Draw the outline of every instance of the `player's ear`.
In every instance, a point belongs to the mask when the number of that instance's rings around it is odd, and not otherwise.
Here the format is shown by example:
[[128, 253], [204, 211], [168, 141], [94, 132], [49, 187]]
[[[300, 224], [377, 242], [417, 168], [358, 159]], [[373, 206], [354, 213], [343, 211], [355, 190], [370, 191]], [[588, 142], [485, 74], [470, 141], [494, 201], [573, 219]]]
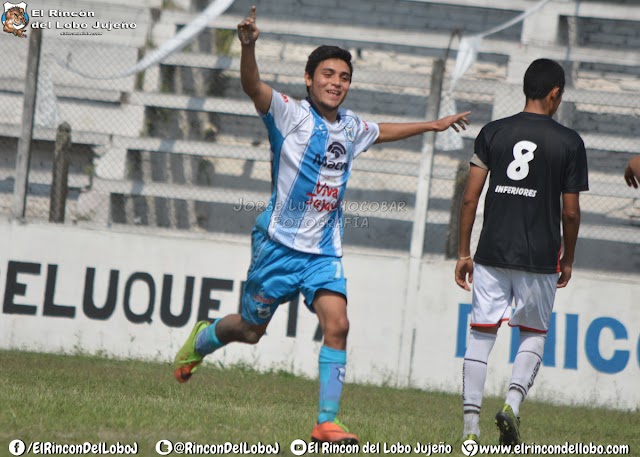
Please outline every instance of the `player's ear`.
[[311, 75], [307, 72], [306, 71], [304, 75], [305, 83], [308, 89], [310, 87], [312, 83], [312, 79]]

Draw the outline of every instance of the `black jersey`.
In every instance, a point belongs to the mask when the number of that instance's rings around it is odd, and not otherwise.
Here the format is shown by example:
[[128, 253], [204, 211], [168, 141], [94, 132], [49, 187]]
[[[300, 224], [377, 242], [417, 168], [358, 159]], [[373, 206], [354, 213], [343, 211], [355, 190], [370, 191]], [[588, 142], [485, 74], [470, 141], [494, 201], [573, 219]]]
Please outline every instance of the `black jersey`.
[[487, 167], [490, 173], [484, 211], [484, 222], [474, 261], [484, 265], [522, 270], [538, 273], [553, 273], [559, 271], [559, 258], [561, 246], [561, 194], [588, 190], [587, 160], [583, 141], [576, 132], [561, 125], [546, 115], [522, 112], [511, 117], [491, 122], [482, 129], [475, 142], [475, 154]]

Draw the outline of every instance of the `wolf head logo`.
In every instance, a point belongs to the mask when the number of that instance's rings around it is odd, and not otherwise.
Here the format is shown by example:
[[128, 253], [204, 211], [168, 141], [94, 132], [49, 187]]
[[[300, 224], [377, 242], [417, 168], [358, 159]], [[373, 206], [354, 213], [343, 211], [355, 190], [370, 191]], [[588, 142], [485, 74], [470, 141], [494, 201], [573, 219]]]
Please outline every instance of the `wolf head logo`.
[[23, 38], [27, 38], [26, 29], [29, 22], [29, 17], [26, 11], [27, 4], [23, 2], [16, 4], [5, 2], [4, 5], [4, 12], [2, 16], [3, 31], [10, 33]]

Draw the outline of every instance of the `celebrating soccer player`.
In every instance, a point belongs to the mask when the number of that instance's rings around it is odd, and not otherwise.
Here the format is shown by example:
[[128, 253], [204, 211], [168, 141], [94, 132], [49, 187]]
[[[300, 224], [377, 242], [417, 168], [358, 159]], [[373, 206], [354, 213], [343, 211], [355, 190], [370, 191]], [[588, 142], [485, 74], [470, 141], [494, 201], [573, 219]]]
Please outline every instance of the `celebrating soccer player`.
[[242, 297], [242, 313], [228, 315], [213, 322], [199, 321], [176, 357], [175, 375], [179, 382], [187, 381], [205, 356], [231, 342], [257, 343], [263, 335], [277, 307], [302, 293], [309, 309], [317, 315], [324, 337], [319, 356], [319, 413], [312, 434], [313, 441], [352, 444], [359, 442], [357, 436], [351, 433], [336, 419], [345, 377], [347, 334], [349, 330], [346, 283], [341, 261], [342, 217], [341, 204], [354, 159], [373, 144], [398, 140], [430, 131], [466, 128], [468, 111], [430, 122], [378, 124], [364, 121], [351, 111], [341, 108], [351, 85], [353, 71], [350, 53], [335, 46], [322, 46], [313, 51], [307, 61], [304, 76], [308, 97], [305, 101], [296, 101], [274, 90], [260, 79], [255, 53], [255, 43], [259, 36], [255, 5], [249, 15], [238, 26], [238, 35], [242, 46], [241, 63], [241, 82], [244, 91], [253, 101], [266, 126], [271, 146], [273, 192], [267, 209], [258, 216], [252, 236], [252, 259]]
[[[496, 416], [502, 445], [520, 443], [520, 406], [532, 386], [542, 360], [544, 346], [557, 288], [565, 287], [570, 279], [580, 220], [579, 192], [588, 190], [587, 163], [584, 143], [576, 132], [559, 124], [551, 118], [561, 103], [565, 82], [564, 70], [557, 62], [541, 58], [530, 65], [524, 76], [524, 93], [527, 99], [524, 111], [511, 117], [491, 122], [483, 128], [477, 137], [460, 214], [459, 255], [455, 271], [455, 281], [462, 288], [470, 290], [468, 283], [473, 283], [471, 328], [463, 366], [463, 383], [464, 439], [477, 440], [480, 434], [479, 420], [489, 355], [495, 343], [498, 328], [503, 321], [520, 328], [520, 341], [504, 406]], [[475, 257], [471, 259], [470, 240], [479, 198], [488, 174], [489, 183], [484, 206], [484, 221]], [[515, 299], [515, 309], [511, 315], [511, 304]]]

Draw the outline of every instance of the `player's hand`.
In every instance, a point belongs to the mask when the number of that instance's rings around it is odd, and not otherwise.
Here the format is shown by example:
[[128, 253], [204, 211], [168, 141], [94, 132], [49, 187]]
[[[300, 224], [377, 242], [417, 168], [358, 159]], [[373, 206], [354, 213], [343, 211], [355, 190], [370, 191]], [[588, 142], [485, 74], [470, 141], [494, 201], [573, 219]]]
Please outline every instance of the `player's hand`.
[[445, 117], [438, 120], [434, 121], [434, 131], [439, 132], [446, 130], [451, 127], [457, 132], [459, 132], [461, 127], [462, 130], [466, 130], [466, 125], [470, 125], [470, 121], [466, 118], [472, 111], [467, 111], [465, 112], [456, 114]]
[[572, 273], [572, 263], [568, 262], [564, 259], [560, 259], [560, 276], [557, 282], [557, 288], [562, 288], [566, 287], [571, 277]]
[[470, 257], [469, 259], [460, 259], [457, 261], [455, 271], [455, 281], [457, 285], [465, 290], [470, 291], [469, 284], [472, 284], [473, 280], [473, 272], [474, 268], [473, 261]]
[[245, 46], [249, 45], [253, 43], [258, 39], [260, 32], [256, 24], [256, 5], [252, 6], [249, 14], [243, 21], [239, 23], [237, 27], [238, 31], [238, 36], [242, 45]]
[[631, 187], [638, 188], [638, 181], [634, 174], [632, 169], [631, 166], [627, 166], [627, 167], [624, 174], [624, 178], [628, 186]]

